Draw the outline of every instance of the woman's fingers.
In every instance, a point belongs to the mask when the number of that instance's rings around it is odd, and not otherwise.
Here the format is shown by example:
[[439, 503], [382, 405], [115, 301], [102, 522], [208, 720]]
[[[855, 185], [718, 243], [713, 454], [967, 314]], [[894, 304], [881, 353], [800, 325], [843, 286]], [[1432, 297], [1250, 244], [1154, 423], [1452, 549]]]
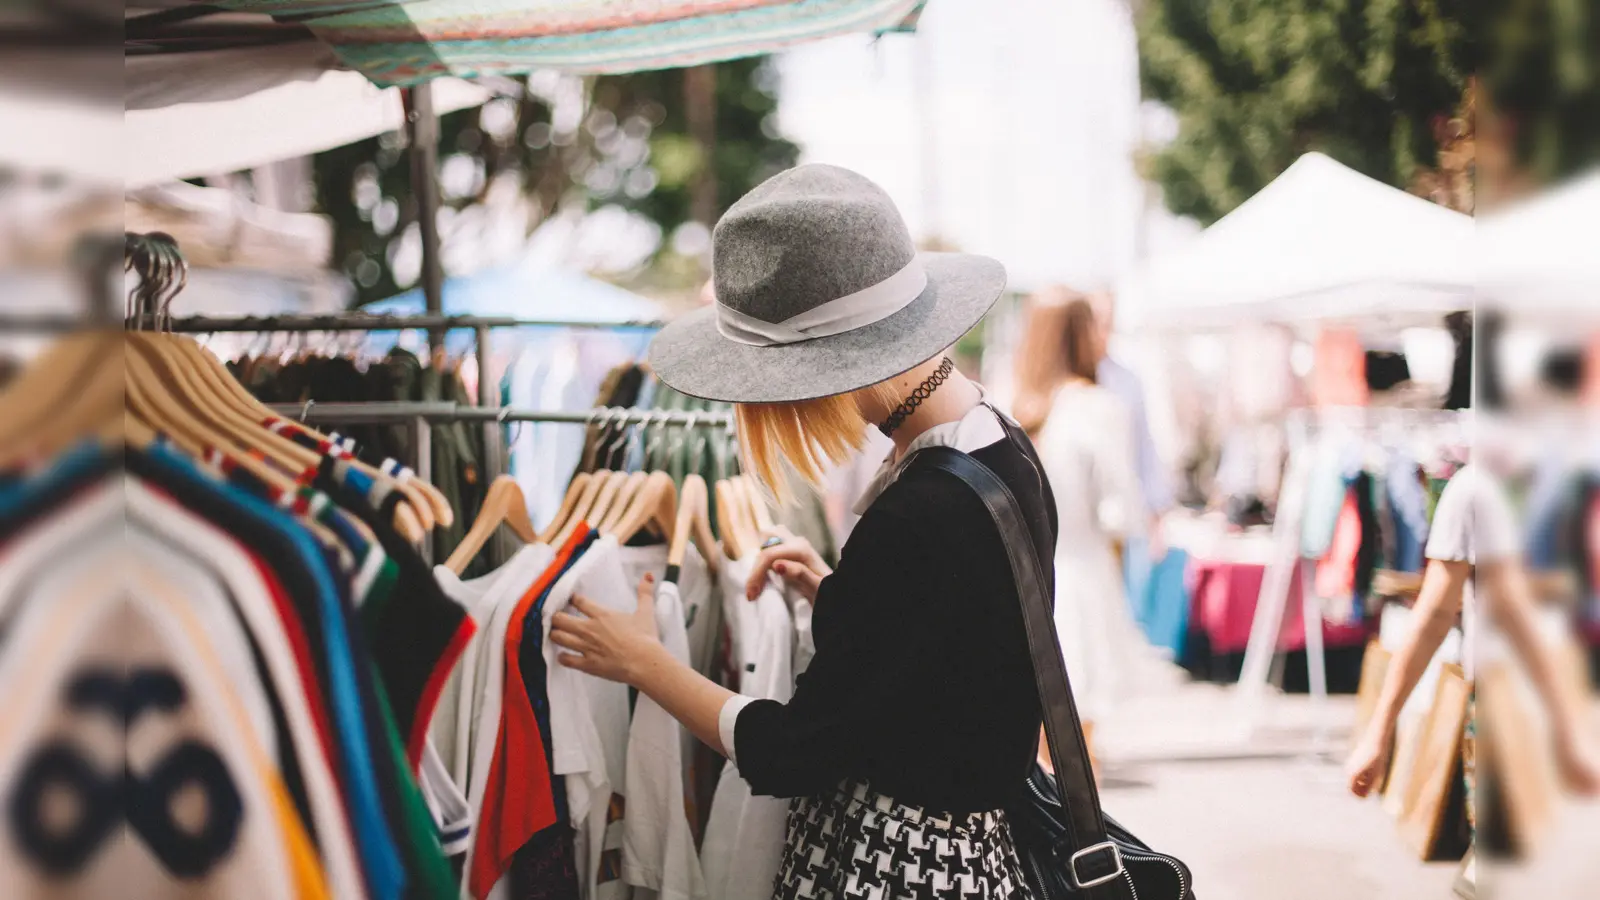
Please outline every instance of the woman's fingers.
[[581, 595], [574, 595], [571, 600], [571, 606], [591, 619], [602, 619], [616, 614], [615, 613]]
[[593, 626], [590, 621], [563, 611], [555, 613], [552, 617], [552, 635], [563, 632], [581, 635], [586, 637], [590, 634], [590, 630]]
[[593, 642], [586, 636], [571, 630], [560, 630], [552, 628], [550, 638], [553, 643], [563, 648], [583, 653], [590, 653], [594, 648]]
[[637, 606], [636, 611], [641, 617], [645, 617], [650, 621], [654, 622], [654, 600], [656, 580], [654, 574], [648, 572], [643, 575], [636, 589]]
[[599, 676], [601, 673], [598, 666], [587, 656], [575, 653], [558, 653], [557, 658], [558, 662], [565, 667], [589, 674]]
[[777, 562], [774, 568], [780, 576], [784, 578], [809, 600], [815, 601], [823, 575], [808, 566], [787, 562]]
[[756, 559], [746, 586], [747, 599], [753, 599], [759, 595], [766, 582], [768, 575], [780, 561], [787, 561], [797, 570], [801, 568], [810, 568], [811, 558], [814, 554], [809, 545], [796, 539], [761, 550]]

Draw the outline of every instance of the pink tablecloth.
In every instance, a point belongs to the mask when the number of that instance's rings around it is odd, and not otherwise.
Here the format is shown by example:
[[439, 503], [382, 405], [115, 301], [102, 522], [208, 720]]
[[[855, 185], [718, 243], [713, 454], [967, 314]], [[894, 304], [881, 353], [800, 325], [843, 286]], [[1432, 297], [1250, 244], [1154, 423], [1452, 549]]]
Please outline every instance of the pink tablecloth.
[[[1188, 574], [1191, 602], [1191, 628], [1199, 627], [1208, 635], [1212, 654], [1239, 653], [1247, 647], [1266, 567], [1260, 564], [1198, 559], [1191, 557]], [[1280, 651], [1301, 650], [1305, 647], [1300, 578], [1292, 579], [1289, 602], [1279, 634]], [[1325, 647], [1355, 646], [1364, 643], [1372, 632], [1367, 625], [1343, 626], [1325, 622], [1323, 631]]]

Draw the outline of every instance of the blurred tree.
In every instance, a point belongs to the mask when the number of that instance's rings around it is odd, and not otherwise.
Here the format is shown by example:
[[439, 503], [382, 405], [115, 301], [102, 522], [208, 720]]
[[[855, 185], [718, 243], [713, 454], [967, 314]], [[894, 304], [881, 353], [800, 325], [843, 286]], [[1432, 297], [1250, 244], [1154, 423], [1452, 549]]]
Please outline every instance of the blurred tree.
[[1491, 157], [1483, 188], [1505, 195], [1513, 195], [1576, 173], [1600, 163], [1600, 10], [1591, 2], [1550, 2], [1546, 0], [1501, 0], [1489, 24], [1482, 70], [1485, 142]]
[[[798, 159], [798, 147], [777, 132], [776, 70], [766, 58], [749, 58], [706, 67], [584, 78], [542, 73], [528, 77], [524, 94], [440, 117], [441, 218], [447, 264], [454, 250], [471, 250], [474, 243], [518, 227], [518, 241], [560, 209], [615, 206], [647, 217], [662, 234], [653, 256], [701, 257], [710, 243], [706, 229], [731, 201]], [[317, 208], [335, 221], [334, 261], [352, 278], [360, 304], [390, 296], [415, 284], [420, 241], [403, 133], [391, 133], [319, 154], [315, 159]], [[668, 261], [668, 266], [693, 271], [700, 266]], [[689, 102], [713, 104], [689, 115]]]
[[1176, 138], [1143, 159], [1146, 174], [1162, 186], [1169, 210], [1210, 224], [1262, 188], [1305, 152], [1318, 150], [1371, 177], [1401, 187], [1411, 186], [1422, 172], [1437, 165], [1441, 142], [1446, 142], [1475, 64], [1475, 4], [1464, 0], [1142, 0], [1135, 12], [1144, 96], [1170, 106], [1179, 121]]

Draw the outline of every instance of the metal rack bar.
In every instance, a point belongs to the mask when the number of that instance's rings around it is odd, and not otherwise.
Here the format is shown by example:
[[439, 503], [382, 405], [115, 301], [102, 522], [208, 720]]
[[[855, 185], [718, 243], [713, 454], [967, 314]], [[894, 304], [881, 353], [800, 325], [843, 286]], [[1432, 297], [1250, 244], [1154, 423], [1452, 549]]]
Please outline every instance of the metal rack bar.
[[[423, 315], [393, 316], [392, 315], [346, 314], [222, 317], [197, 316], [175, 317], [170, 322], [170, 331], [182, 333], [313, 332], [361, 332], [419, 330], [476, 330], [481, 333], [487, 329], [545, 327], [599, 330], [608, 329], [659, 329], [667, 323], [658, 320], [600, 321], [568, 321], [506, 317]], [[129, 327], [146, 323], [128, 322]]]
[[[422, 263], [420, 277], [427, 313], [442, 314], [444, 277], [441, 258], [442, 246], [438, 222], [440, 195], [438, 184], [438, 157], [439, 123], [433, 107], [431, 84], [424, 83], [402, 90], [414, 195], [417, 203], [417, 217], [422, 245]], [[428, 338], [430, 349], [436, 351], [443, 347], [445, 333], [440, 329], [432, 329]]]
[[489, 408], [446, 402], [377, 401], [346, 403], [272, 404], [271, 408], [281, 416], [310, 424], [319, 422], [344, 425], [401, 423], [418, 420], [430, 423], [475, 422], [496, 424], [506, 422], [631, 425], [647, 424], [672, 427], [733, 428], [733, 415], [726, 413], [664, 411], [615, 407], [573, 411], [520, 409], [515, 407]]

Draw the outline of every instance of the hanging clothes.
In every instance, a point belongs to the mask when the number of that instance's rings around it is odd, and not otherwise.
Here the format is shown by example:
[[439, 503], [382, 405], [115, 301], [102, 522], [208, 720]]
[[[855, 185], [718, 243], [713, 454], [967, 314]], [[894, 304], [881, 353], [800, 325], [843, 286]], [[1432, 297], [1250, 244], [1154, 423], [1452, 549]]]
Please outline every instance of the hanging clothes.
[[[685, 730], [649, 696], [639, 696], [628, 735], [624, 787], [627, 804], [623, 840], [623, 875], [628, 884], [635, 886], [633, 900], [696, 900], [709, 897], [695, 840], [686, 811], [688, 766], [692, 747], [687, 747]], [[670, 578], [660, 582], [654, 599], [657, 633], [665, 648], [679, 663], [690, 664], [690, 647], [678, 582]]]
[[[0, 740], [0, 786], [9, 802], [0, 896], [35, 896], [41, 891], [150, 896], [198, 891], [223, 896], [318, 898], [450, 897], [455, 885], [406, 748], [405, 726], [432, 713], [426, 690], [413, 687], [453, 665], [452, 627], [437, 642], [414, 644], [400, 668], [391, 637], [372, 628], [382, 622], [403, 636], [417, 628], [395, 593], [399, 568], [367, 525], [336, 499], [303, 483], [291, 492], [272, 487], [219, 452], [202, 463], [159, 441], [151, 446], [70, 452], [45, 469], [0, 476], [0, 527], [6, 534], [7, 577], [0, 580], [0, 668], [19, 689], [10, 697]], [[65, 856], [38, 794], [64, 763], [117, 791], [136, 791], [146, 799], [130, 809], [125, 840], [104, 840], [121, 831], [122, 807], [80, 796], [84, 840]], [[203, 817], [176, 828], [174, 777], [205, 795]], [[119, 733], [114, 756], [105, 757], [87, 735]], [[39, 569], [69, 549], [76, 566]], [[449, 606], [431, 611], [450, 623]]]
[[[720, 900], [766, 900], [770, 898], [782, 856], [789, 801], [769, 796], [756, 796], [731, 760], [722, 770], [711, 804], [701, 851], [701, 862], [709, 895]], [[772, 578], [753, 602], [743, 596], [757, 554], [752, 552], [738, 560], [725, 560], [719, 580], [724, 589], [724, 609], [730, 637], [730, 654], [737, 672], [736, 692], [750, 698], [787, 702], [794, 694], [793, 656], [795, 628], [779, 582]]]

